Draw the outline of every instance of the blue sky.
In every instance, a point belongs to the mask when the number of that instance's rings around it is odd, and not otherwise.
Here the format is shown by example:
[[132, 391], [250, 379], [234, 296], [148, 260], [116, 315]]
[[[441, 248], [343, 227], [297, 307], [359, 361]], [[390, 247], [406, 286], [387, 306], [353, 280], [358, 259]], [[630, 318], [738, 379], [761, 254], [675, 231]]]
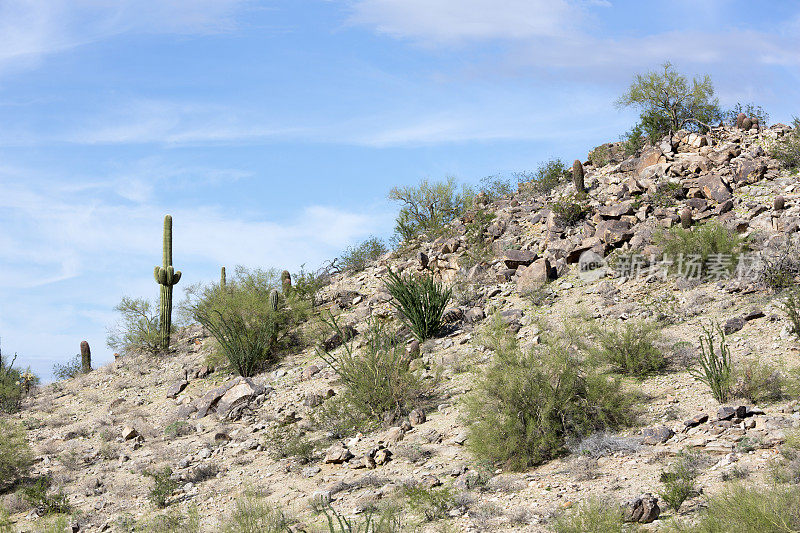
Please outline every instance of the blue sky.
[[174, 264], [185, 273], [176, 291], [192, 282], [216, 279], [221, 264], [296, 269], [303, 263], [313, 268], [370, 235], [389, 236], [395, 209], [385, 198], [392, 186], [451, 176], [475, 185], [484, 176], [532, 169], [552, 155], [570, 161], [600, 143], [616, 139], [635, 122], [636, 112], [611, 105], [635, 74], [670, 60], [687, 75], [710, 73], [723, 106], [749, 101], [763, 106], [775, 121], [789, 122], [800, 110], [800, 5], [795, 1], [754, 2], [717, 0], [626, 1], [584, 0], [282, 0], [0, 0], [0, 334], [3, 350], [48, 379], [53, 362], [63, 362], [78, 352], [80, 340], [89, 340], [97, 363], [109, 360], [105, 329], [116, 321], [112, 308], [123, 295], [157, 297], [151, 268], [160, 261], [162, 215], [174, 215]]

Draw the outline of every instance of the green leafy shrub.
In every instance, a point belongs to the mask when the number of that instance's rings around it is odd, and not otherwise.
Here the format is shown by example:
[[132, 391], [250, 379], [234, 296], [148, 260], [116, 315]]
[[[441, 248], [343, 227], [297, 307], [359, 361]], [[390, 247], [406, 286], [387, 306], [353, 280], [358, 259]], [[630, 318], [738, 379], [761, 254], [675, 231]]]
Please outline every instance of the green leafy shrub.
[[[688, 277], [719, 277], [729, 275], [735, 271], [740, 255], [747, 250], [746, 242], [741, 236], [716, 222], [709, 222], [702, 225], [686, 229], [676, 226], [667, 231], [654, 234], [655, 243], [661, 248], [664, 258], [672, 261], [672, 271]], [[690, 267], [691, 260], [697, 260], [697, 267], [694, 271]]]
[[252, 376], [266, 366], [279, 360], [285, 352], [301, 347], [301, 342], [296, 333], [296, 329], [308, 316], [308, 304], [298, 299], [293, 289], [289, 294], [279, 297], [277, 307], [273, 309], [270, 294], [281, 286], [277, 271], [251, 270], [237, 266], [233, 279], [228, 280], [224, 288], [215, 283], [204, 285], [194, 285], [187, 288], [187, 300], [181, 304], [184, 311], [204, 326], [214, 337], [221, 352], [233, 370], [245, 377]]
[[611, 364], [616, 371], [641, 377], [663, 369], [667, 365], [667, 361], [662, 351], [656, 346], [661, 338], [659, 325], [644, 321], [629, 320], [618, 326], [598, 331], [599, 353], [602, 359]]
[[407, 241], [422, 233], [426, 233], [430, 236], [436, 235], [442, 231], [445, 225], [463, 213], [472, 203], [472, 192], [465, 188], [458, 192], [455, 178], [449, 178], [445, 181], [433, 182], [424, 179], [416, 186], [395, 187], [390, 191], [388, 198], [401, 204], [400, 210], [396, 219], [395, 234], [396, 238], [399, 242]]
[[560, 222], [568, 226], [574, 225], [588, 214], [588, 207], [585, 201], [585, 195], [578, 193], [569, 193], [563, 195], [558, 199], [552, 202], [549, 207]]
[[452, 296], [452, 289], [434, 280], [431, 275], [424, 275], [417, 277], [401, 276], [389, 269], [386, 281], [386, 288], [394, 299], [392, 303], [397, 310], [401, 313], [404, 320], [416, 338], [421, 342], [438, 334], [442, 325], [442, 317], [445, 309]]
[[664, 489], [660, 494], [661, 498], [665, 501], [670, 508], [677, 512], [687, 498], [697, 495], [697, 490], [695, 485], [695, 481], [700, 472], [700, 468], [703, 463], [702, 458], [698, 455], [685, 452], [680, 452], [669, 469], [662, 471], [660, 480], [664, 485]]
[[123, 297], [121, 302], [113, 309], [122, 315], [117, 324], [108, 331], [107, 345], [123, 355], [129, 355], [135, 353], [144, 353], [154, 355], [160, 353], [161, 349], [159, 330], [159, 313], [156, 305], [145, 299], [138, 298]]
[[83, 365], [81, 355], [79, 353], [63, 364], [55, 363], [53, 366], [53, 374], [56, 380], [62, 380], [71, 379], [79, 375], [83, 374]]
[[561, 184], [571, 179], [571, 170], [560, 158], [552, 158], [540, 164], [535, 172], [531, 173], [521, 173], [516, 176], [521, 185], [521, 191], [536, 194], [547, 194], [557, 187]]
[[797, 169], [800, 165], [800, 118], [795, 117], [792, 124], [793, 129], [773, 146], [770, 151], [770, 155], [781, 162], [784, 167], [791, 169]]
[[800, 484], [800, 435], [796, 430], [788, 433], [784, 444], [780, 449], [780, 457], [776, 458], [771, 464], [771, 475], [774, 481], [778, 483], [785, 483], [797, 485]]
[[588, 158], [591, 163], [596, 167], [600, 167], [604, 166], [610, 162], [611, 158], [611, 148], [608, 144], [604, 144], [595, 148], [588, 154]]
[[554, 520], [550, 528], [556, 533], [620, 533], [625, 531], [622, 512], [619, 505], [602, 501], [597, 499], [591, 499], [582, 502], [568, 510]]
[[[303, 264], [299, 271], [293, 275], [293, 284], [291, 288], [288, 292], [293, 298], [295, 302], [301, 303], [315, 307], [318, 303], [318, 297], [319, 291], [330, 283], [330, 277], [327, 271], [323, 269], [316, 271], [306, 271]], [[295, 304], [295, 308], [299, 307]]]
[[768, 487], [748, 487], [741, 485], [736, 485], [708, 499], [707, 508], [701, 514], [696, 524], [680, 526], [678, 530], [690, 533], [788, 533], [800, 531], [800, 490], [797, 486], [787, 487], [776, 486]]
[[491, 247], [491, 243], [487, 232], [489, 225], [496, 217], [494, 213], [484, 209], [476, 208], [465, 215], [464, 219], [467, 219], [465, 237], [466, 235], [466, 244], [464, 252], [459, 259], [460, 265], [466, 268], [470, 268], [476, 264], [488, 261], [492, 258], [493, 254]]
[[342, 270], [353, 272], [359, 272], [365, 269], [368, 264], [376, 260], [388, 250], [382, 240], [376, 237], [371, 237], [355, 247], [348, 247], [340, 260]]
[[12, 523], [8, 512], [4, 509], [0, 507], [0, 533], [14, 533], [13, 523]]
[[696, 380], [702, 382], [710, 388], [713, 396], [718, 402], [723, 403], [727, 401], [731, 393], [733, 382], [733, 365], [730, 354], [730, 349], [726, 341], [725, 333], [717, 323], [707, 328], [703, 326], [704, 333], [700, 338], [700, 354], [699, 367], [691, 368], [690, 373]]
[[514, 193], [510, 180], [504, 179], [499, 176], [489, 176], [482, 178], [481, 183], [478, 189], [478, 195], [480, 195], [485, 203], [492, 203], [509, 196]]
[[457, 507], [455, 496], [450, 488], [446, 487], [431, 488], [427, 488], [417, 485], [405, 485], [402, 489], [401, 494], [406, 499], [409, 509], [414, 513], [422, 517], [427, 521], [431, 521], [446, 518], [449, 511]]
[[324, 517], [327, 533], [402, 533], [408, 531], [416, 531], [414, 527], [404, 522], [402, 510], [396, 507], [388, 506], [381, 510], [367, 509], [363, 516], [359, 517], [349, 518], [333, 508], [329, 503], [325, 503], [319, 510]]
[[792, 384], [784, 371], [768, 361], [763, 361], [756, 359], [751, 359], [737, 364], [732, 380], [735, 385], [732, 390], [733, 396], [747, 399], [751, 403], [760, 405], [777, 402], [789, 397], [789, 392]]
[[341, 439], [353, 435], [368, 428], [374, 420], [357, 407], [351, 404], [348, 395], [338, 395], [325, 401], [312, 412], [310, 416], [312, 426], [324, 432], [330, 439]]
[[196, 506], [190, 506], [185, 515], [178, 509], [173, 509], [163, 514], [158, 514], [152, 517], [140, 520], [131, 530], [144, 533], [200, 533], [201, 527], [199, 513]]
[[174, 438], [189, 435], [195, 432], [196, 430], [194, 426], [188, 422], [180, 420], [178, 420], [167, 425], [164, 430], [164, 436], [170, 438]]
[[285, 458], [294, 457], [302, 464], [306, 464], [313, 461], [316, 448], [315, 443], [309, 440], [304, 433], [294, 427], [280, 426], [275, 426], [265, 433], [265, 441], [272, 457], [277, 460]]
[[548, 336], [543, 344], [535, 347], [526, 353], [521, 350], [515, 339], [496, 317], [485, 333], [486, 342], [494, 349], [494, 361], [477, 383], [475, 391], [467, 400], [467, 422], [470, 432], [468, 443], [478, 459], [503, 463], [508, 469], [521, 470], [566, 453], [567, 441], [576, 440], [598, 430], [628, 425], [634, 421], [634, 395], [623, 391], [620, 382], [598, 372], [593, 365], [586, 365], [570, 339]]
[[683, 196], [683, 189], [680, 184], [671, 182], [665, 182], [656, 186], [656, 189], [651, 196], [651, 201], [654, 206], [663, 208], [672, 207], [676, 205], [677, 200]]
[[[343, 405], [347, 405], [362, 413], [365, 417], [374, 420], [381, 420], [385, 414], [390, 413], [398, 416], [406, 414], [418, 406], [423, 399], [430, 395], [432, 388], [420, 375], [409, 368], [409, 361], [405, 354], [405, 347], [397, 338], [387, 332], [384, 325], [373, 322], [365, 335], [365, 345], [361, 350], [355, 351], [351, 342], [345, 343], [342, 351], [337, 354], [330, 351], [319, 354], [334, 370], [346, 388], [341, 393]], [[327, 321], [330, 328], [344, 338], [343, 334], [332, 314]]]
[[26, 474], [33, 461], [33, 456], [23, 428], [13, 422], [0, 419], [0, 491], [16, 483], [20, 478]]
[[256, 493], [248, 493], [237, 498], [234, 511], [225, 520], [221, 529], [221, 533], [285, 533], [291, 531], [290, 526], [294, 521], [278, 508], [272, 506]]
[[154, 471], [143, 471], [144, 475], [153, 479], [153, 488], [150, 490], [149, 495], [151, 502], [159, 508], [163, 508], [167, 507], [169, 498], [178, 486], [178, 482], [172, 478], [173, 473], [171, 467], [165, 467], [160, 470]]
[[787, 315], [791, 325], [791, 333], [800, 340], [800, 291], [794, 287], [792, 290], [788, 291], [780, 305], [781, 310]]
[[41, 476], [32, 483], [22, 487], [21, 491], [24, 499], [42, 516], [54, 514], [71, 513], [71, 507], [68, 500], [67, 495], [60, 490], [54, 492], [50, 490], [52, 482], [50, 478], [46, 476]]

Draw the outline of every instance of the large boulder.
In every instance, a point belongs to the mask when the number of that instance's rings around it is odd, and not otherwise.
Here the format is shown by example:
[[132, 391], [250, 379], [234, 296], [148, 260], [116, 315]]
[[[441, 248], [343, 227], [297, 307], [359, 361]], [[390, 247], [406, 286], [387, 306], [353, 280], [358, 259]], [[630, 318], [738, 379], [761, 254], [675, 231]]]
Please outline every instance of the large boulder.
[[732, 197], [730, 189], [721, 176], [715, 174], [711, 174], [699, 178], [697, 182], [699, 187], [703, 194], [707, 199], [711, 199], [719, 203], [724, 202]]
[[536, 252], [528, 250], [516, 250], [512, 249], [510, 250], [506, 250], [503, 257], [503, 261], [508, 269], [516, 269], [521, 266], [527, 266], [534, 262], [538, 257]]
[[656, 520], [660, 514], [660, 508], [658, 504], [658, 499], [653, 496], [649, 493], [646, 493], [623, 504], [623, 518], [625, 522], [650, 523]]
[[518, 288], [522, 291], [530, 289], [542, 284], [556, 277], [556, 272], [548, 258], [540, 258], [529, 266], [525, 267], [518, 267], [515, 278]]

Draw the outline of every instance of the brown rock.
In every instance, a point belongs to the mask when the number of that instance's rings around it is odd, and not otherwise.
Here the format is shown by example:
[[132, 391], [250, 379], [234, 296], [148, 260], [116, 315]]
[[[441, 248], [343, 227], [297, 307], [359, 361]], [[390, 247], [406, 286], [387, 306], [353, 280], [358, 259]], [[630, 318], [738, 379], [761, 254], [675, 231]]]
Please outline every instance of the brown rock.
[[698, 184], [704, 196], [709, 199], [712, 199], [718, 203], [721, 203], [731, 198], [732, 196], [730, 189], [720, 176], [713, 174], [698, 178]]
[[534, 262], [539, 257], [535, 252], [528, 250], [512, 250], [514, 249], [504, 251], [503, 261], [508, 269], [516, 269], [520, 266], [527, 266]]

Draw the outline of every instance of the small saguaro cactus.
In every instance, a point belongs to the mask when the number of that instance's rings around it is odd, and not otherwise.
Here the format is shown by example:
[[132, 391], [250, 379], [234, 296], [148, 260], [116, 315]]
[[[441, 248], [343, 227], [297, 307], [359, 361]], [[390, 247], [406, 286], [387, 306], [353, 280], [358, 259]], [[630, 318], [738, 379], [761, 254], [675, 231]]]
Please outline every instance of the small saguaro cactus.
[[220, 279], [220, 287], [225, 289], [226, 285], [226, 269], [223, 265], [221, 268]]
[[692, 213], [689, 208], [685, 208], [680, 215], [681, 220], [681, 224], [684, 229], [688, 229], [693, 224]]
[[585, 193], [586, 191], [584, 184], [584, 171], [582, 163], [576, 159], [573, 164], [572, 172], [573, 176], [573, 180], [575, 188], [578, 193]]
[[743, 122], [746, 117], [746, 114], [739, 112], [736, 118], [736, 127], [741, 130], [743, 126]]
[[270, 309], [274, 312], [278, 311], [279, 303], [279, 295], [277, 290], [272, 289], [269, 294], [269, 303]]
[[748, 117], [745, 117], [742, 122], [742, 129], [746, 131], [750, 130], [753, 124], [752, 119]]
[[171, 328], [172, 296], [173, 286], [177, 284], [181, 277], [181, 272], [174, 269], [172, 262], [172, 219], [171, 215], [166, 215], [164, 219], [163, 240], [163, 266], [155, 266], [154, 273], [155, 279], [160, 286], [160, 318], [159, 322], [160, 330], [160, 341], [162, 349], [167, 350], [169, 347]]
[[92, 370], [91, 365], [91, 354], [90, 347], [88, 341], [84, 340], [80, 343], [80, 348], [82, 367], [82, 372], [87, 373]]
[[282, 288], [285, 295], [292, 286], [291, 275], [288, 270], [284, 270], [281, 275]]
[[773, 206], [775, 211], [780, 211], [784, 209], [785, 207], [785, 198], [782, 196], [778, 196], [774, 198], [774, 201]]

